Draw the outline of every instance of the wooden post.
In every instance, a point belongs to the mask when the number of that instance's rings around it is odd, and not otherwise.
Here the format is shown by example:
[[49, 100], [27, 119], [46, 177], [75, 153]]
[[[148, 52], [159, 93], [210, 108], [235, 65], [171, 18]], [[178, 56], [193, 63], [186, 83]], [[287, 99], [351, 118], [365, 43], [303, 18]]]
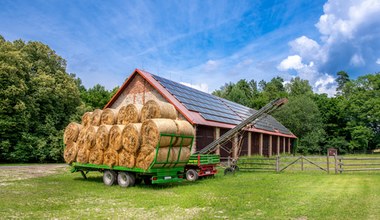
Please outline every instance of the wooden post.
[[301, 156], [301, 170], [304, 171], [304, 163], [303, 156]]
[[286, 139], [287, 138], [283, 137], [283, 153], [286, 153]]
[[238, 151], [237, 153], [238, 143], [238, 136], [236, 133], [233, 138], [232, 147], [233, 148], [232, 151], [233, 159], [237, 159], [237, 155]]
[[259, 144], [259, 155], [262, 156], [263, 154], [263, 133], [260, 133]]
[[290, 155], [291, 151], [291, 142], [289, 137], [288, 139], [288, 152]]
[[330, 171], [329, 173], [330, 167], [329, 156], [329, 152], [327, 152], [327, 172], [329, 175]]
[[280, 163], [279, 159], [280, 161], [280, 157], [278, 154], [276, 157], [276, 172], [279, 172], [279, 161]]
[[339, 169], [340, 175], [342, 172], [342, 160], [343, 159], [339, 158], [339, 167], [340, 171]]
[[272, 156], [272, 152], [273, 148], [272, 143], [272, 135], [269, 135], [269, 149], [268, 150], [269, 152], [268, 153], [270, 158]]
[[[214, 140], [218, 139], [220, 136], [220, 128], [219, 127], [215, 127], [215, 136]], [[220, 145], [218, 145], [215, 151], [216, 156], [217, 155], [220, 155]]]
[[277, 136], [277, 155], [280, 155], [280, 136]]
[[338, 164], [337, 155], [334, 155], [335, 165], [335, 174], [339, 173], [338, 172]]
[[194, 125], [195, 136], [194, 137], [193, 142], [193, 146], [191, 150], [191, 154], [194, 154], [197, 150], [198, 147], [197, 146], [196, 140], [197, 132], [197, 125]]
[[252, 133], [248, 131], [248, 156], [251, 156], [252, 151], [251, 153], [252, 144], [251, 135]]

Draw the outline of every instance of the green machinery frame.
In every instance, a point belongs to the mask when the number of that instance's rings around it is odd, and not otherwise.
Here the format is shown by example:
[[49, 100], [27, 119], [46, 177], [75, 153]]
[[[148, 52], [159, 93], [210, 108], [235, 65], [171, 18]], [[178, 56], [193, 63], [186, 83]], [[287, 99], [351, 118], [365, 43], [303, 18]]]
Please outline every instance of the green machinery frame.
[[[183, 143], [184, 139], [191, 139], [190, 152], [193, 146], [193, 142], [194, 136], [181, 135], [171, 134], [160, 134], [160, 139], [155, 149], [156, 153], [153, 161], [150, 165], [148, 169], [136, 168], [130, 168], [122, 166], [117, 166], [109, 167], [108, 165], [84, 164], [75, 162], [71, 164], [72, 167], [71, 172], [84, 172], [97, 171], [102, 172], [105, 170], [123, 171], [135, 173], [136, 177], [152, 177], [152, 184], [161, 183], [180, 182], [183, 180], [183, 176], [184, 168], [188, 162], [188, 160], [184, 161], [180, 161], [180, 158], [183, 147]], [[160, 148], [161, 137], [171, 137], [170, 142], [169, 148], [167, 156], [166, 161], [162, 162], [157, 161], [158, 152]], [[173, 161], [169, 161], [174, 142], [177, 138], [181, 138], [180, 147], [178, 155], [177, 160]]]

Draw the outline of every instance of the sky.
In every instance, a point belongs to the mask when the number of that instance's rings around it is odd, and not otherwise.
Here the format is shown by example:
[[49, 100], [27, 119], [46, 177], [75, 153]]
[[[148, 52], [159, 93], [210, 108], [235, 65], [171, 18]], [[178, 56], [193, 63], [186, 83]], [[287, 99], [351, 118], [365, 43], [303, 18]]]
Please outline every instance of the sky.
[[273, 77], [280, 76], [287, 82], [298, 76], [309, 81], [316, 93], [326, 93], [332, 97], [335, 93], [337, 71], [345, 70], [353, 80], [362, 75], [380, 72], [380, 0], [334, 0], [328, 1], [316, 0], [266, 1], [200, 0], [148, 0], [111, 0], [107, 1], [93, 0], [68, 1], [64, 0], [0, 0], [0, 33], [8, 42], [20, 39], [27, 41], [39, 41], [46, 44], [67, 61], [67, 72], [76, 74], [87, 88], [100, 84], [109, 89], [120, 86], [133, 71], [138, 68], [210, 93], [229, 82], [236, 82], [241, 79], [270, 81]]

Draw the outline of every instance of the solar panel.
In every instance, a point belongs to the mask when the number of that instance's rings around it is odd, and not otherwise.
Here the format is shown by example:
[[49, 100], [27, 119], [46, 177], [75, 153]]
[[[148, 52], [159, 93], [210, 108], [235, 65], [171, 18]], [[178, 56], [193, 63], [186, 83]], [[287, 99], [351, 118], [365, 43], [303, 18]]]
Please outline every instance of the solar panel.
[[[197, 112], [206, 120], [214, 121], [223, 123], [234, 124], [238, 124], [253, 114], [257, 112], [257, 110], [252, 109], [237, 103], [218, 97], [212, 95], [192, 88], [170, 80], [154, 75], [152, 75], [161, 85], [189, 110]], [[285, 134], [291, 134], [291, 132], [274, 118], [269, 115], [267, 117], [261, 118], [254, 122], [254, 126], [259, 129], [270, 131], [274, 131], [277, 130]]]

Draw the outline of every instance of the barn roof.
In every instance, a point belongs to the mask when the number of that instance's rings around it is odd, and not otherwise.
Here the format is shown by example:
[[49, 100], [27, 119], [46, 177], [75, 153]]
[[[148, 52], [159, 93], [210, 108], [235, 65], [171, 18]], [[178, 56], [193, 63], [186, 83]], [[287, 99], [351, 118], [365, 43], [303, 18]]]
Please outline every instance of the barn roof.
[[[109, 107], [118, 98], [121, 93], [128, 85], [131, 80], [138, 74], [142, 76], [146, 80], [181, 113], [190, 123], [194, 124], [203, 125], [226, 128], [231, 128], [257, 111], [247, 107], [230, 101], [201, 91], [144, 71], [137, 69], [120, 88], [119, 90], [112, 98], [105, 108]], [[288, 129], [271, 116], [269, 114], [266, 118], [261, 118], [255, 122], [254, 126], [251, 130], [255, 132], [265, 133], [269, 134], [296, 138]]]

